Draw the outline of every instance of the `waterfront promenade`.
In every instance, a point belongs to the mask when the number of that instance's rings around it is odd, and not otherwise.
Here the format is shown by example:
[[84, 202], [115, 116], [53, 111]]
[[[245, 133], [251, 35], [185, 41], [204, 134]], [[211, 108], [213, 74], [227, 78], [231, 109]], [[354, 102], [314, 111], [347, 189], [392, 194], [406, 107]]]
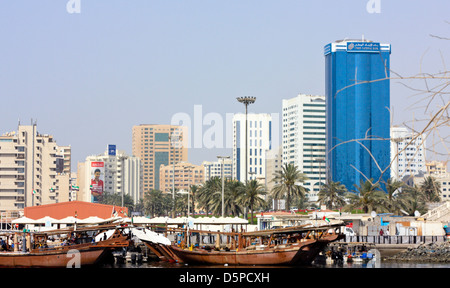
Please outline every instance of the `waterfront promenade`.
[[448, 241], [446, 236], [397, 236], [399, 235], [391, 236], [369, 236], [347, 236], [338, 242], [331, 243], [330, 248], [372, 249], [375, 249], [379, 251], [382, 257], [390, 257], [411, 248], [416, 248], [424, 244], [436, 244], [449, 242]]

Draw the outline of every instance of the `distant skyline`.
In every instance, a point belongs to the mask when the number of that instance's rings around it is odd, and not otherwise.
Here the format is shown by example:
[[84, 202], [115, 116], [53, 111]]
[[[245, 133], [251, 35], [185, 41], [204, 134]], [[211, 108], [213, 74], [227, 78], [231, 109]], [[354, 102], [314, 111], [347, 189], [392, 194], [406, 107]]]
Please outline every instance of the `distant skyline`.
[[[203, 117], [209, 113], [226, 118], [226, 113], [244, 113], [244, 106], [236, 101], [236, 97], [255, 96], [258, 100], [248, 108], [250, 113], [277, 113], [281, 116], [282, 99], [289, 99], [301, 94], [325, 95], [323, 47], [328, 43], [345, 38], [359, 39], [364, 38], [392, 45], [391, 64], [391, 100], [392, 124], [400, 125], [404, 123], [421, 130], [432, 115], [450, 99], [436, 96], [427, 110], [428, 96], [413, 89], [426, 89], [425, 80], [399, 80], [397, 75], [408, 77], [424, 73], [435, 74], [446, 70], [450, 57], [450, 4], [449, 0], [423, 1], [352, 0], [344, 1], [313, 1], [287, 0], [282, 2], [262, 0], [201, 1], [119, 0], [98, 1], [80, 0], [80, 13], [68, 13], [66, 0], [11, 1], [0, 0], [0, 33], [2, 40], [0, 51], [0, 93], [3, 104], [0, 109], [0, 134], [17, 130], [18, 120], [25, 126], [36, 120], [38, 132], [53, 135], [59, 146], [72, 145], [72, 170], [88, 156], [103, 153], [109, 143], [131, 155], [132, 126], [142, 124], [169, 124], [176, 113], [187, 113], [194, 121], [194, 107], [201, 105]], [[190, 148], [188, 162], [200, 165], [203, 160], [215, 161], [217, 155], [231, 155], [231, 148], [203, 148]], [[427, 160], [448, 160], [448, 145], [439, 144], [439, 137], [449, 137], [450, 130], [448, 126], [426, 140], [428, 148], [435, 147], [442, 155], [427, 154]], [[379, 11], [366, 9], [369, 2], [379, 3]], [[212, 125], [204, 117], [203, 134]], [[429, 82], [427, 87], [435, 87], [439, 82]]]

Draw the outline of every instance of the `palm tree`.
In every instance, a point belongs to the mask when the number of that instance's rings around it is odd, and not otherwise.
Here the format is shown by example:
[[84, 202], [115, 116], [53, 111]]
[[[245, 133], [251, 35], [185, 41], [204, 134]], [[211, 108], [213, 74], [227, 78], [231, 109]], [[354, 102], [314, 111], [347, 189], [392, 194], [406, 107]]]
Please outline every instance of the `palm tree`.
[[209, 180], [205, 181], [205, 182], [198, 190], [198, 197], [197, 195], [198, 202], [198, 206], [205, 210], [207, 215], [209, 214], [210, 210], [213, 205], [214, 201], [214, 193], [218, 191], [221, 191], [221, 179], [218, 177], [211, 177]]
[[286, 164], [282, 168], [282, 170], [275, 173], [274, 174], [273, 182], [277, 183], [273, 188], [271, 192], [275, 199], [280, 199], [286, 196], [286, 206], [287, 210], [290, 210], [290, 203], [291, 197], [295, 197], [304, 198], [306, 192], [305, 188], [297, 183], [303, 183], [309, 179], [305, 174], [300, 172], [297, 167], [292, 164]]
[[319, 200], [320, 204], [325, 204], [328, 209], [339, 208], [337, 207], [342, 207], [346, 204], [345, 199], [345, 194], [347, 190], [345, 186], [339, 182], [335, 182], [328, 179], [327, 183], [322, 186], [318, 196], [319, 196]]
[[373, 183], [373, 179], [363, 181], [362, 179], [359, 186], [355, 184], [354, 185], [356, 189], [354, 192], [348, 192], [347, 197], [350, 202], [346, 209], [350, 210], [358, 208], [362, 208], [364, 213], [371, 211], [385, 212], [386, 210], [383, 204], [383, 200], [385, 197], [385, 192], [379, 189], [381, 184], [377, 183]]
[[439, 198], [440, 188], [440, 183], [436, 181], [436, 179], [430, 176], [424, 178], [424, 180], [420, 186], [420, 188], [424, 194], [426, 203], [427, 202], [440, 202], [440, 196]]
[[[145, 214], [149, 214], [153, 217], [164, 214], [165, 211], [169, 211], [171, 209], [171, 202], [167, 202], [165, 195], [159, 190], [152, 189], [151, 191], [148, 191], [144, 193], [144, 199], [143, 203]], [[168, 203], [170, 206], [168, 207], [167, 208]]]
[[224, 200], [225, 214], [227, 215], [231, 214], [233, 216], [238, 216], [243, 213], [242, 212], [241, 206], [240, 206], [238, 201], [235, 200], [241, 198], [243, 191], [242, 186], [243, 188], [243, 183], [239, 181], [235, 180], [229, 180], [225, 182], [225, 195]]
[[186, 194], [177, 193], [177, 191], [175, 191], [175, 204], [174, 202], [175, 208], [175, 217], [177, 217], [178, 213], [182, 214], [184, 213], [187, 217], [188, 199], [188, 195]]
[[404, 197], [401, 197], [402, 193], [399, 189], [403, 187], [404, 185], [405, 184], [401, 181], [392, 178], [387, 180], [386, 185], [387, 194], [386, 195], [385, 204], [389, 212], [391, 212], [399, 214], [400, 210], [404, 207]]
[[245, 206], [245, 207], [249, 207], [251, 211], [251, 225], [253, 222], [253, 209], [258, 206], [262, 206], [266, 203], [265, 202], [260, 196], [266, 194], [265, 187], [256, 180], [251, 180], [241, 187], [242, 193], [237, 200]]
[[[192, 195], [190, 195], [191, 201], [192, 203], [190, 204], [193, 212], [192, 214], [194, 215], [195, 213], [195, 204], [197, 193], [198, 189], [199, 191], [199, 186], [195, 185], [190, 185], [190, 189], [189, 193]], [[189, 215], [189, 210], [188, 213]]]
[[411, 216], [414, 215], [415, 211], [419, 211], [422, 214], [426, 213], [427, 211], [425, 199], [425, 196], [421, 189], [416, 185], [412, 186], [405, 186], [404, 190], [400, 196], [403, 200], [404, 206], [403, 204], [403, 209], [407, 214]]

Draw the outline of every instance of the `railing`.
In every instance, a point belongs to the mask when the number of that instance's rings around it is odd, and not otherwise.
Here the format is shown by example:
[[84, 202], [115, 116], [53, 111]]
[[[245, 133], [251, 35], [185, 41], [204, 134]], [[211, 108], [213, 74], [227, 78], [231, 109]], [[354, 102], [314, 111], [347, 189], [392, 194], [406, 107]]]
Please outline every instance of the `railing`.
[[411, 244], [434, 243], [439, 243], [443, 242], [448, 241], [446, 236], [400, 236], [398, 235], [392, 236], [387, 236], [345, 236], [345, 238], [340, 241], [349, 243], [352, 242], [361, 242], [377, 244]]
[[427, 218], [427, 220], [437, 220], [442, 217], [450, 213], [450, 201], [446, 201], [444, 204], [439, 206], [423, 215], [423, 217]]

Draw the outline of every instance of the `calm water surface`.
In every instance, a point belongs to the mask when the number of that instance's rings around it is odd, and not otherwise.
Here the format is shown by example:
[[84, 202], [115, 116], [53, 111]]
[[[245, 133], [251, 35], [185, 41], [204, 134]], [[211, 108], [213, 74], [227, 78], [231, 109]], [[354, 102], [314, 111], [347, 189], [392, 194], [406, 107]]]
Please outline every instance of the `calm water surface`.
[[123, 264], [103, 265], [102, 268], [278, 268], [276, 269], [285, 268], [315, 268], [319, 269], [324, 268], [355, 268], [359, 269], [364, 268], [450, 268], [450, 263], [430, 263], [408, 262], [384, 261], [380, 261], [373, 263], [361, 264], [363, 263], [345, 263], [341, 266], [333, 265], [334, 264], [318, 265], [314, 264], [307, 266], [291, 266], [287, 267], [273, 266], [230, 266], [218, 265], [210, 266], [192, 265], [175, 263], [171, 263], [160, 261], [152, 261], [150, 262], [145, 262], [141, 264], [133, 264], [129, 262]]

